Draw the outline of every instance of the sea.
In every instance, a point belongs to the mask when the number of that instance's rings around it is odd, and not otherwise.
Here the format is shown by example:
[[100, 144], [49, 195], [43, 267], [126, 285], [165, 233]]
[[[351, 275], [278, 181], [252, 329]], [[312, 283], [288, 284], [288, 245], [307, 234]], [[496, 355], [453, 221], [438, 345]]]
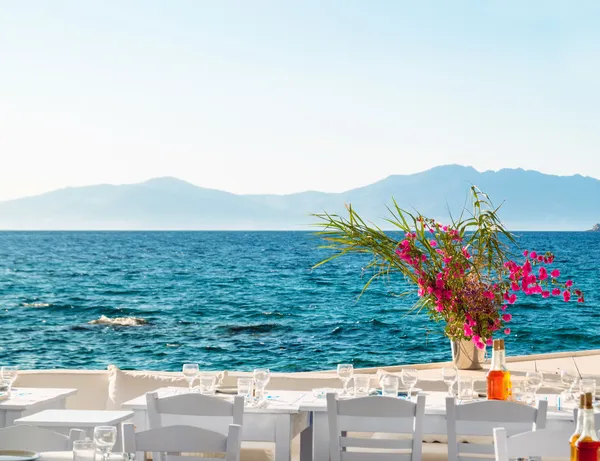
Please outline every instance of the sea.
[[[290, 372], [332, 369], [339, 363], [352, 363], [357, 367], [373, 367], [450, 360], [450, 348], [439, 324], [432, 323], [424, 312], [411, 312], [416, 296], [399, 296], [409, 287], [399, 274], [378, 280], [359, 296], [371, 273], [364, 269], [370, 258], [352, 255], [317, 268], [312, 267], [330, 254], [319, 237], [310, 232], [197, 232], [0, 232], [0, 364], [15, 364], [25, 368], [105, 369], [110, 363], [125, 369], [180, 370], [183, 362], [195, 362], [204, 370], [249, 370], [261, 366], [275, 371]], [[600, 232], [521, 232], [513, 250], [518, 256], [523, 250], [552, 251], [556, 256], [554, 266], [586, 293], [586, 304], [566, 303], [559, 299], [521, 298], [510, 309], [512, 334], [506, 338], [508, 356], [600, 348], [600, 316], [598, 286], [600, 279]]]

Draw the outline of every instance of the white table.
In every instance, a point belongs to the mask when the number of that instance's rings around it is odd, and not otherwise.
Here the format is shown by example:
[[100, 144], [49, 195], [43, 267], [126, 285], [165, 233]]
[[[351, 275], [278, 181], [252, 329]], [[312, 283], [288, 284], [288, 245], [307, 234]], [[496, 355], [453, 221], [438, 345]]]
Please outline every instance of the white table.
[[121, 426], [123, 422], [131, 420], [134, 415], [132, 411], [78, 410], [52, 409], [46, 410], [15, 420], [15, 425], [26, 425], [35, 426], [68, 435], [71, 429], [80, 429], [86, 432], [86, 437], [93, 438], [93, 431], [96, 426], [113, 426], [117, 427], [117, 440], [115, 446], [115, 451], [122, 451], [123, 447], [122, 442], [122, 433]]
[[[316, 400], [311, 393], [305, 393], [304, 397], [299, 401], [299, 410], [304, 411], [309, 411], [313, 413], [312, 424], [313, 441], [312, 439], [313, 461], [329, 461], [329, 428], [325, 398]], [[422, 392], [427, 397], [424, 422], [424, 435], [435, 435], [446, 434], [446, 417], [445, 404], [446, 392]], [[574, 427], [573, 406], [557, 411], [556, 406], [556, 395], [537, 395], [541, 398], [548, 398], [549, 403], [546, 428], [559, 430]]]
[[[267, 404], [261, 408], [245, 407], [242, 441], [275, 442], [275, 461], [291, 461], [291, 442], [297, 435], [301, 433], [301, 461], [308, 461], [312, 459], [312, 433], [310, 426], [310, 412], [299, 410], [298, 403], [306, 396], [306, 392], [284, 391], [269, 391]], [[140, 431], [148, 429], [146, 397], [143, 395], [122, 404], [123, 409], [132, 410], [134, 414], [133, 420], [137, 430]], [[160, 396], [173, 395], [182, 391], [181, 388], [170, 387], [156, 390]], [[138, 454], [137, 459], [142, 459]]]
[[0, 428], [2, 428], [14, 425], [15, 420], [34, 413], [47, 409], [64, 409], [66, 404], [66, 398], [77, 393], [77, 389], [41, 388], [13, 388], [11, 398], [0, 402]]

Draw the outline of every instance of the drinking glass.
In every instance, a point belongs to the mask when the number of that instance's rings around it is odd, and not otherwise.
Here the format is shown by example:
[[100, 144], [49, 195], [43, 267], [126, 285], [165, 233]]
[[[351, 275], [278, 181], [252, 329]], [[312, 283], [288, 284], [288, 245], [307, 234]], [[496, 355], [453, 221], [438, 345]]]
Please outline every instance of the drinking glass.
[[183, 365], [182, 371], [185, 378], [188, 382], [189, 386], [189, 391], [192, 392], [193, 387], [193, 383], [197, 376], [199, 372], [199, 365], [197, 364], [188, 363]]
[[543, 383], [543, 376], [541, 372], [534, 371], [526, 372], [526, 382], [528, 387], [532, 390], [533, 396], [533, 401], [535, 402], [537, 392], [541, 387]]
[[458, 378], [457, 395], [459, 400], [472, 400], [474, 396], [473, 387], [473, 379], [470, 377], [464, 376]]
[[258, 368], [254, 370], [254, 381], [256, 388], [256, 393], [257, 403], [262, 402], [265, 398], [265, 389], [270, 379], [270, 370], [267, 368]]
[[96, 451], [96, 446], [94, 442], [88, 438], [84, 440], [77, 440], [73, 442], [73, 461], [95, 461]]
[[596, 383], [595, 379], [585, 378], [587, 379], [581, 379], [580, 382], [580, 392], [583, 393], [591, 393], [593, 398], [595, 397], [596, 391]]
[[569, 371], [563, 369], [561, 372], [561, 382], [568, 388], [563, 392], [565, 401], [569, 401], [575, 399], [574, 393], [577, 380], [577, 376]]
[[11, 394], [12, 387], [18, 376], [19, 366], [3, 366], [0, 370], [0, 377], [2, 381], [8, 384], [8, 393]]
[[246, 403], [250, 403], [252, 398], [253, 384], [253, 378], [238, 378], [237, 383], [237, 392], [239, 396], [243, 396]]
[[442, 374], [442, 378], [444, 382], [448, 387], [448, 396], [453, 396], [452, 387], [457, 380], [458, 376], [457, 368], [453, 367], [444, 367], [441, 372]]
[[386, 375], [382, 377], [381, 382], [382, 392], [382, 396], [386, 396], [398, 398], [399, 381], [397, 377], [392, 375]]
[[362, 375], [353, 375], [354, 385], [354, 393], [355, 397], [359, 397], [368, 396], [369, 394], [370, 375], [366, 375], [362, 374]]
[[204, 373], [200, 375], [200, 393], [204, 395], [215, 395], [216, 385], [216, 377], [214, 374]]
[[404, 386], [408, 388], [408, 399], [411, 399], [412, 395], [412, 390], [418, 381], [418, 373], [416, 369], [412, 368], [403, 368], [401, 371], [401, 379]]
[[116, 442], [117, 435], [117, 431], [116, 427], [112, 426], [97, 426], [94, 430], [94, 440], [98, 449], [99, 449], [102, 454], [103, 461], [107, 460], [110, 452], [114, 446]]
[[343, 382], [343, 388], [342, 395], [345, 396], [349, 394], [347, 387], [349, 382], [352, 378], [354, 370], [352, 364], [337, 364], [337, 372], [338, 378]]

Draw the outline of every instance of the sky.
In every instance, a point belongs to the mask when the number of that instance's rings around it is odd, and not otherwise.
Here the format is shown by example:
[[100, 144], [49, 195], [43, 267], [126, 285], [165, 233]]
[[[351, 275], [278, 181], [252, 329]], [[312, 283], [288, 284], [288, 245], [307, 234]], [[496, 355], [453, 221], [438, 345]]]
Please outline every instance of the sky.
[[393, 174], [408, 174], [455, 162], [482, 170], [520, 167], [560, 175], [580, 174], [600, 178], [600, 32], [597, 24], [599, 1], [473, 1], [311, 0], [296, 1], [120, 0], [86, 1], [0, 0], [0, 201], [65, 187], [104, 183], [133, 183], [160, 176], [175, 176], [198, 185], [238, 193], [289, 193], [307, 190], [342, 191], [374, 182]]

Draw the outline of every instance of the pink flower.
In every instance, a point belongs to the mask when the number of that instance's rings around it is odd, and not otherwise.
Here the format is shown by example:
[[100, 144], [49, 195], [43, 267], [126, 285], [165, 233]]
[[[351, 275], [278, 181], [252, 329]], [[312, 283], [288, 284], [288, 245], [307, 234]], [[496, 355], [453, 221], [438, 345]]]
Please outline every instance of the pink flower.
[[443, 226], [442, 229], [445, 233], [446, 232], [448, 231], [448, 226]]
[[536, 259], [537, 257], [537, 253], [534, 251], [533, 250], [530, 254], [531, 258]]
[[579, 297], [577, 301], [578, 303], [582, 303], [584, 302], [584, 298], [580, 297], [580, 299]]
[[545, 291], [541, 291], [543, 292], [541, 293], [543, 298], [547, 298], [550, 297], [550, 292], [546, 290]]
[[506, 328], [504, 331], [504, 334], [509, 335], [510, 335], [511, 331], [511, 329], [510, 328]]
[[539, 272], [539, 281], [548, 279], [547, 272], [546, 268], [542, 267], [540, 267]]
[[477, 342], [481, 342], [481, 337], [478, 335], [472, 335], [474, 336], [472, 338], [473, 342], [479, 343]]
[[573, 285], [573, 281], [571, 280], [567, 280], [565, 284], [567, 288], [568, 287], [572, 287]]
[[519, 285], [517, 283], [513, 282], [512, 284], [511, 282], [511, 289], [514, 291], [519, 291], [520, 289]]
[[555, 296], [557, 296], [561, 294], [561, 290], [558, 288], [554, 288], [552, 291], [552, 295]]
[[507, 305], [503, 305], [502, 307], [501, 305], [501, 310], [504, 311], [507, 309]]
[[493, 341], [492, 338], [488, 338], [486, 341], [486, 345], [488, 346], [492, 346], [493, 345]]
[[527, 257], [529, 253], [528, 250], [526, 250], [523, 252], [523, 256], [526, 257]]
[[473, 334], [473, 332], [470, 326], [466, 325], [464, 325], [464, 329], [463, 331], [465, 336], [468, 337], [472, 336]]
[[509, 304], [514, 304], [516, 302], [517, 298], [516, 294], [513, 293], [509, 295], [508, 300], [507, 300]]
[[571, 295], [569, 291], [564, 291], [563, 294], [563, 298], [565, 302], [569, 302], [571, 298]]
[[430, 244], [432, 247], [436, 247], [437, 246], [437, 242], [435, 240], [431, 240], [430, 243]]
[[480, 350], [486, 349], [485, 348], [485, 344], [482, 342], [478, 342], [477, 344], [476, 342], [476, 347]]
[[507, 322], [511, 321], [512, 317], [512, 315], [508, 313], [506, 313], [502, 315], [502, 319], [506, 322]]
[[556, 278], [560, 276], [560, 271], [558, 269], [554, 269], [551, 273], [551, 276], [554, 278]]

